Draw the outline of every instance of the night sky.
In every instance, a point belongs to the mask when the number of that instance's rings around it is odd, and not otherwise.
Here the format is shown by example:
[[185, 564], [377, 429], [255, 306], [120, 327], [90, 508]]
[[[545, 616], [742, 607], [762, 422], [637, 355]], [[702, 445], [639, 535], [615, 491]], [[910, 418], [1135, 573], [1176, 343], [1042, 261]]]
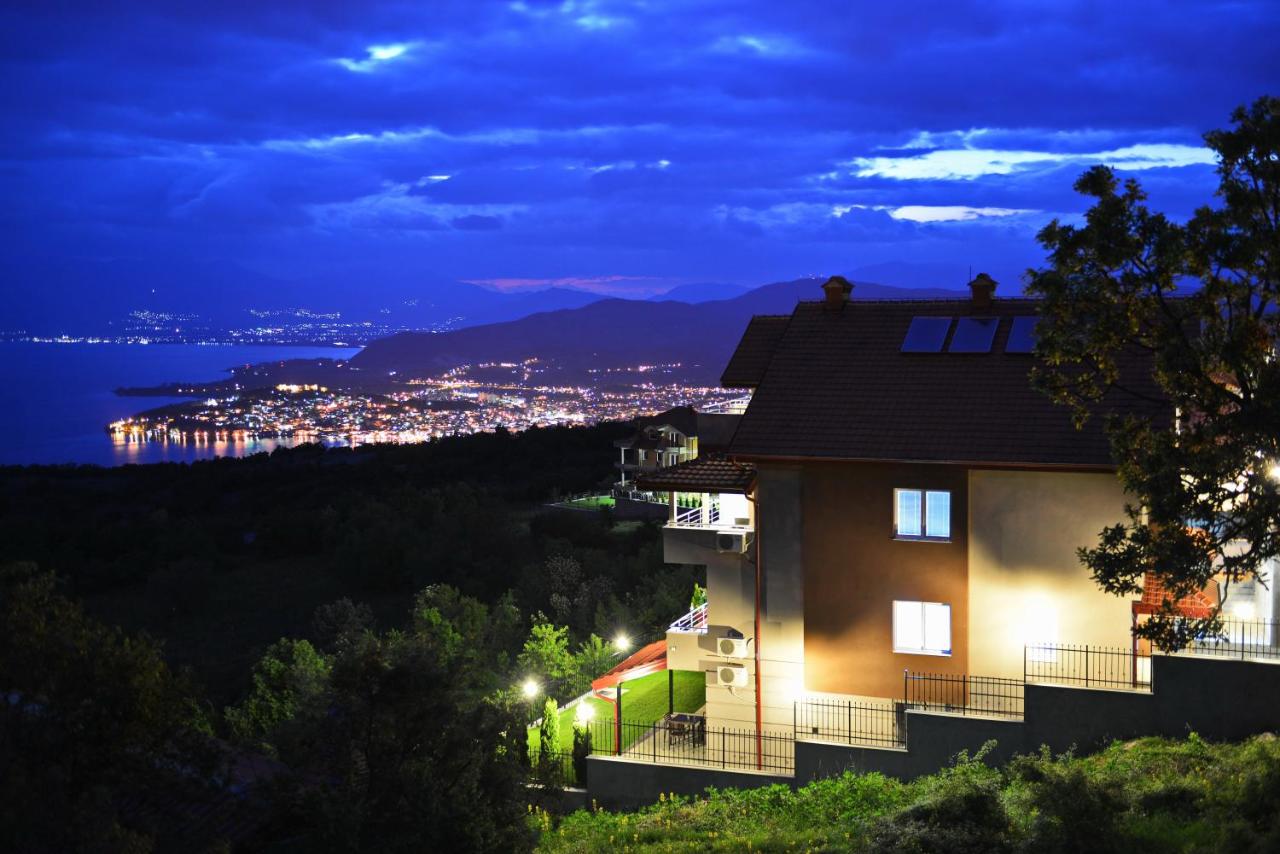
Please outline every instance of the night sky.
[[1232, 107], [1280, 90], [1280, 10], [1271, 2], [938, 3], [538, 1], [264, 3], [8, 4], [0, 15], [5, 133], [0, 138], [5, 310], [20, 313], [99, 299], [125, 279], [174, 286], [223, 274], [302, 282], [321, 303], [326, 294], [404, 295], [471, 280], [509, 288], [563, 284], [637, 296], [692, 282], [763, 283], [811, 274], [862, 271], [911, 284], [971, 265], [1008, 282], [1042, 258], [1033, 235], [1048, 220], [1084, 210], [1070, 183], [1089, 163], [1108, 162], [1142, 179], [1155, 205], [1179, 217], [1210, 200], [1216, 178], [1199, 134], [1226, 124]]

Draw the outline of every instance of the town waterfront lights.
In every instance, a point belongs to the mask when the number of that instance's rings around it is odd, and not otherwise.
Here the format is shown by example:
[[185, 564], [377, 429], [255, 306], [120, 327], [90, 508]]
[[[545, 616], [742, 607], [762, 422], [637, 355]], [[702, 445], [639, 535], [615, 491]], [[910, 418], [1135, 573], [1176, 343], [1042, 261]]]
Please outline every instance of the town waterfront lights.
[[536, 680], [529, 678], [524, 681], [521, 687], [524, 697], [530, 700], [534, 699], [540, 694], [540, 686]]

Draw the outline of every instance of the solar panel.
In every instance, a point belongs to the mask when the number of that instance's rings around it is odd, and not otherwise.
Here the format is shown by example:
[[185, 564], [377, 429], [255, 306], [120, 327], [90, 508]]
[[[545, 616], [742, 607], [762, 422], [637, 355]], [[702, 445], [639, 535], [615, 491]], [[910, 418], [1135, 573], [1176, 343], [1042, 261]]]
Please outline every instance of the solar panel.
[[948, 353], [985, 353], [990, 352], [998, 322], [998, 318], [961, 317], [958, 321], [955, 334], [951, 342]]
[[952, 320], [952, 317], [914, 317], [908, 329], [901, 348], [901, 352], [928, 353], [940, 353]]
[[1034, 328], [1038, 317], [1013, 317], [1012, 326], [1005, 349], [1005, 353], [1033, 353], [1035, 342]]

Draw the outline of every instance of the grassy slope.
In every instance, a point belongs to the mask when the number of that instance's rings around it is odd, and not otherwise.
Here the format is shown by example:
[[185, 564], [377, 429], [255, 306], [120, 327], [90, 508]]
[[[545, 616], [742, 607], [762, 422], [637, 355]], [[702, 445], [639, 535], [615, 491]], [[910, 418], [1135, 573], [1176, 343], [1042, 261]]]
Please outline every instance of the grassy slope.
[[1280, 741], [1265, 735], [1240, 744], [1209, 744], [1193, 736], [1183, 742], [1151, 738], [1113, 746], [1087, 758], [1021, 757], [999, 771], [975, 762], [962, 762], [944, 772], [905, 785], [877, 774], [847, 775], [810, 784], [795, 792], [782, 785], [747, 791], [719, 791], [704, 799], [668, 799], [638, 813], [577, 812], [556, 826], [548, 815], [537, 814], [542, 852], [666, 852], [811, 850], [816, 851], [958, 851], [1235, 852], [1280, 850]]
[[[624, 684], [623, 707], [624, 721], [648, 725], [659, 719], [668, 712], [668, 677], [666, 672], [658, 672]], [[673, 671], [675, 678], [674, 709], [678, 712], [693, 712], [705, 705], [705, 677], [701, 672]], [[562, 750], [572, 750], [573, 728], [576, 709], [563, 709], [560, 714], [560, 741]], [[613, 704], [593, 697], [584, 701], [594, 709], [593, 716], [596, 721], [613, 720]], [[533, 727], [529, 732], [529, 743], [531, 750], [536, 750], [539, 744], [538, 729]]]

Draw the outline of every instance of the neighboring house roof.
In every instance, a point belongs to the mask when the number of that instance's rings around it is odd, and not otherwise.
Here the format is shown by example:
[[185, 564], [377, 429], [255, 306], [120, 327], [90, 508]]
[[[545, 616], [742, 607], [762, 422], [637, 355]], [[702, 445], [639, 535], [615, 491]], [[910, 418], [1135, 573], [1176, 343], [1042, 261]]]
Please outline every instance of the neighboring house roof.
[[614, 441], [614, 446], [621, 448], [645, 448], [666, 447], [667, 443], [656, 436], [652, 437], [647, 435], [648, 430], [656, 428], [672, 428], [687, 437], [697, 437], [700, 451], [722, 450], [729, 444], [740, 417], [736, 414], [699, 413], [691, 406], [679, 406], [655, 415], [637, 418], [634, 422], [636, 431], [632, 436]]
[[[756, 323], [749, 327], [730, 366], [751, 364], [758, 373], [754, 394], [729, 448], [731, 456], [746, 458], [777, 457], [1107, 467], [1113, 464], [1101, 417], [1092, 417], [1082, 432], [1073, 427], [1070, 411], [1033, 388], [1028, 377], [1034, 360], [1030, 354], [1005, 352], [1013, 317], [1035, 316], [1038, 303], [1032, 299], [995, 299], [980, 309], [970, 299], [850, 301], [836, 307], [820, 302], [800, 302], [769, 352], [767, 365], [759, 371], [760, 353], [768, 349]], [[952, 331], [942, 352], [900, 352], [913, 317], [999, 317], [991, 349], [983, 353], [948, 353]], [[1112, 391], [1104, 401], [1104, 411], [1169, 417], [1168, 406], [1137, 396]], [[1121, 367], [1127, 385], [1145, 397], [1162, 397], [1142, 362]], [[777, 334], [776, 319], [766, 318], [769, 335]], [[735, 378], [745, 383], [747, 369]]]
[[721, 457], [701, 457], [638, 477], [637, 484], [641, 489], [659, 491], [745, 493], [751, 488], [755, 477], [755, 467], [751, 464], [731, 461]]
[[752, 318], [721, 377], [721, 385], [727, 388], [753, 388], [758, 385], [791, 318], [789, 315], [760, 315]]

